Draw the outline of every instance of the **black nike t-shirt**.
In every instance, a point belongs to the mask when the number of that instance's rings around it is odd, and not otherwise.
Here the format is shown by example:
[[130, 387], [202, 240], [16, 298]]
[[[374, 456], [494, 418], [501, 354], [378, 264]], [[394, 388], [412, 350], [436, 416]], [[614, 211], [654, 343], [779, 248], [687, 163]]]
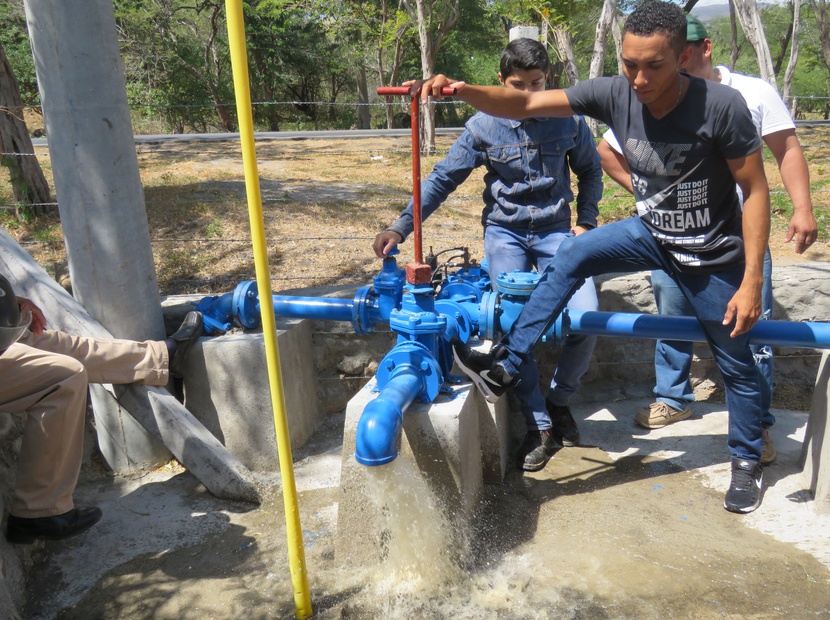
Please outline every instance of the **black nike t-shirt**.
[[661, 119], [655, 119], [644, 105], [639, 102], [624, 75], [585, 81], [565, 91], [575, 114], [591, 116], [608, 124], [619, 141], [630, 170], [638, 214], [655, 238], [663, 245], [679, 268], [684, 271], [715, 270], [744, 260], [741, 220], [741, 208], [727, 160], [741, 158], [757, 150], [761, 143], [745, 102], [736, 90], [713, 82], [692, 77], [686, 95], [676, 108]]

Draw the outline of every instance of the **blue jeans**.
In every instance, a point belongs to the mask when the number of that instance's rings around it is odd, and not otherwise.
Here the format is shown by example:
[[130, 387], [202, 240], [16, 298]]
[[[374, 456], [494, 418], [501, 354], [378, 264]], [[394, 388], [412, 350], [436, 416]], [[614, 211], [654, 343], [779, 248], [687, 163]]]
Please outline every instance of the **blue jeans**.
[[[694, 401], [693, 389], [689, 377], [693, 353], [693, 343], [687, 341], [657, 340], [655, 352], [655, 364], [656, 384], [654, 390], [657, 401], [663, 402], [676, 409], [683, 410]], [[659, 313], [664, 315], [685, 316], [694, 316], [694, 311], [671, 278], [660, 269], [651, 273], [652, 286]], [[773, 351], [768, 345], [750, 345], [761, 375], [761, 388], [762, 426], [769, 428], [776, 422], [770, 411], [772, 398], [773, 378]], [[771, 255], [768, 248], [764, 263], [764, 279], [762, 291], [762, 319], [771, 319], [772, 307], [772, 264]]]
[[[556, 255], [563, 241], [575, 235], [569, 230], [555, 230], [543, 232], [522, 231], [489, 224], [485, 230], [484, 242], [489, 272], [495, 289], [498, 273], [520, 271], [526, 272], [536, 268], [539, 273], [543, 273]], [[551, 383], [547, 398], [555, 405], [566, 406], [574, 392], [579, 388], [581, 379], [588, 368], [596, 341], [596, 336], [572, 335], [565, 339], [559, 361]], [[538, 383], [538, 368], [532, 354], [528, 362], [523, 365], [521, 374], [522, 382], [514, 390], [529, 429], [546, 429], [552, 426]], [[588, 279], [582, 287], [578, 289], [568, 303], [568, 307], [581, 310], [594, 311], [599, 307], [596, 290], [592, 280]]]
[[744, 264], [729, 266], [713, 273], [685, 273], [678, 270], [638, 217], [634, 217], [602, 226], [576, 237], [565, 240], [510, 331], [502, 340], [508, 355], [504, 363], [507, 372], [515, 375], [531, 357], [534, 345], [565, 307], [566, 303], [587, 278], [599, 274], [661, 269], [670, 275], [690, 304], [701, 325], [724, 380], [729, 417], [728, 446], [733, 457], [760, 460], [762, 443], [760, 377], [746, 334], [731, 338], [732, 325], [723, 326], [722, 321], [726, 306], [740, 286], [744, 272]]

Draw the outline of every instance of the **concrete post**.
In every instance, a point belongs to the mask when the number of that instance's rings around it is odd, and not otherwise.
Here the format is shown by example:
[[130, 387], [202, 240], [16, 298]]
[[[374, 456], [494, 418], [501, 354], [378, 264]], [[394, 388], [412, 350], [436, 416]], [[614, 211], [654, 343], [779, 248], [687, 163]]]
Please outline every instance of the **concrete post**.
[[509, 32], [509, 40], [512, 41], [519, 38], [529, 38], [538, 41], [539, 39], [539, 28], [536, 26], [513, 26]]
[[[141, 185], [112, 6], [110, 0], [25, 0], [24, 4], [35, 63], [74, 296], [113, 336], [138, 340], [163, 338], [165, 334]], [[116, 471], [124, 469], [125, 455], [139, 450], [143, 461], [162, 461], [169, 453], [136, 424], [121, 435], [120, 445], [109, 442], [101, 446], [105, 458]], [[93, 391], [93, 405], [100, 419], [118, 418], [118, 414], [97, 389]], [[113, 419], [113, 427], [122, 426]]]
[[830, 402], [830, 351], [824, 351], [816, 380], [813, 401], [805, 435], [801, 457], [801, 464], [810, 489], [814, 495], [816, 511], [822, 514], [830, 514], [830, 424], [828, 424], [828, 406]]

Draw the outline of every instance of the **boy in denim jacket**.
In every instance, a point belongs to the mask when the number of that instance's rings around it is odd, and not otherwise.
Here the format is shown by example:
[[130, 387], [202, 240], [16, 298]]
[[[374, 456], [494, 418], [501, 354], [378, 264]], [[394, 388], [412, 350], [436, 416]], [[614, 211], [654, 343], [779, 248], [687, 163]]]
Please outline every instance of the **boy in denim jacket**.
[[[477, 167], [485, 165], [482, 220], [487, 265], [494, 284], [499, 273], [534, 269], [543, 274], [564, 239], [597, 227], [598, 202], [602, 194], [602, 171], [591, 133], [582, 117], [558, 118], [536, 118], [514, 121], [478, 113], [467, 122], [465, 129], [448, 153], [421, 185], [422, 217], [428, 218]], [[578, 445], [579, 433], [567, 404], [588, 367], [596, 340], [594, 336], [570, 335], [564, 342], [559, 362], [546, 397], [540, 391], [535, 360], [522, 366], [521, 381], [514, 389], [529, 430], [519, 452], [519, 465], [526, 471], [539, 471], [561, 445]], [[546, 48], [536, 40], [522, 38], [511, 41], [501, 55], [499, 81], [506, 88], [525, 91], [543, 91], [551, 67]], [[385, 257], [391, 248], [404, 241], [413, 229], [413, 206], [411, 201], [397, 221], [375, 238], [373, 248], [379, 257]], [[570, 308], [589, 311], [597, 310], [597, 293], [590, 277], [567, 304]], [[572, 226], [570, 168], [577, 176], [576, 224]]]

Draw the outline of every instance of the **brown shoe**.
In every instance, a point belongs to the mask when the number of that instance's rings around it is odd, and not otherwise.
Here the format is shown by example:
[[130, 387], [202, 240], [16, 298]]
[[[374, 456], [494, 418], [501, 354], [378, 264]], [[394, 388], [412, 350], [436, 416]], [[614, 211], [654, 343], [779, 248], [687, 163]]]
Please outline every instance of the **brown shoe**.
[[661, 401], [657, 401], [646, 407], [639, 409], [635, 416], [635, 422], [642, 427], [650, 429], [660, 428], [681, 420], [687, 419], [692, 414], [688, 407], [681, 411], [676, 409]]
[[762, 428], [762, 435], [763, 443], [760, 461], [763, 466], [771, 463], [777, 458], [777, 452], [773, 442], [768, 428]]

